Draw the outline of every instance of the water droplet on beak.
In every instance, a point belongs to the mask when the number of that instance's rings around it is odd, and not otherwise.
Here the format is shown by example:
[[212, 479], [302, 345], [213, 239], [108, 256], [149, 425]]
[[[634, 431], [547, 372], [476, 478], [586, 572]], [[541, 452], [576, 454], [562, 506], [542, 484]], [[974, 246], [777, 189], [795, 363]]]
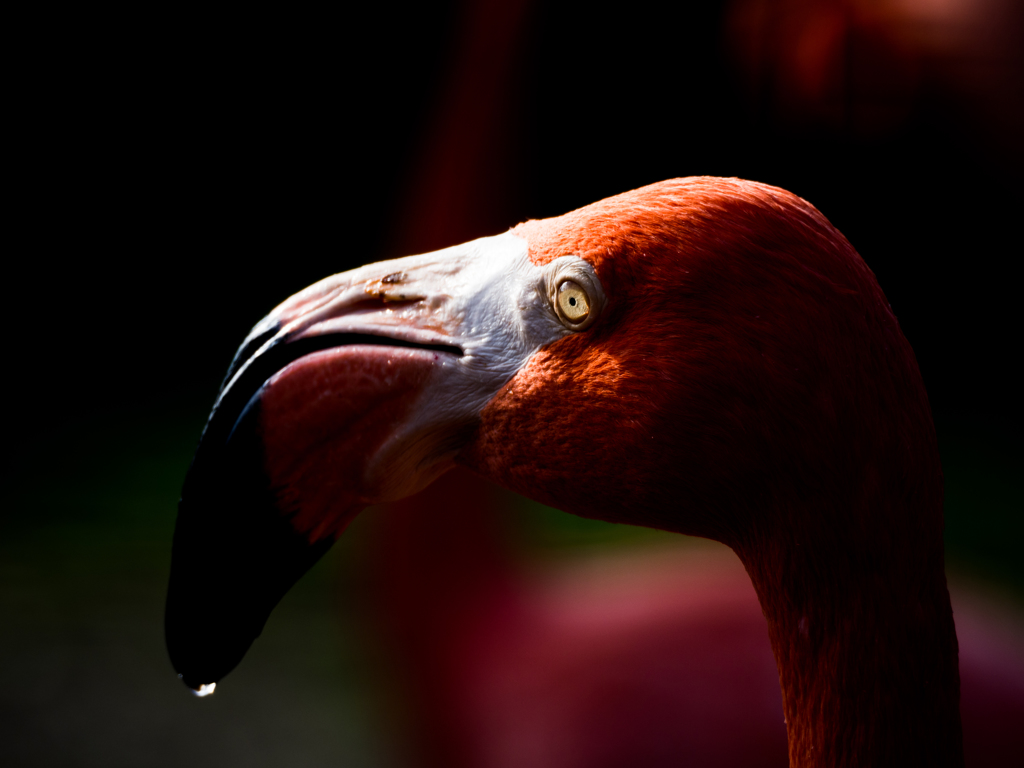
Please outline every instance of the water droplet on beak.
[[[213, 682], [208, 684], [202, 684], [197, 688], [188, 687], [193, 694], [198, 697], [205, 697], [214, 693], [217, 683]], [[183, 675], [178, 673], [178, 678], [183, 680]]]

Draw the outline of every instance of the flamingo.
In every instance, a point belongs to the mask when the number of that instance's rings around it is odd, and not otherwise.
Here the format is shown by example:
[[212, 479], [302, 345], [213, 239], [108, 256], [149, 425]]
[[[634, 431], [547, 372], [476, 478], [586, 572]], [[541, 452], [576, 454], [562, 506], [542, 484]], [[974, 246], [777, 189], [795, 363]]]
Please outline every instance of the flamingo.
[[962, 765], [957, 644], [943, 567], [941, 471], [930, 410], [916, 361], [873, 275], [853, 248], [812, 205], [784, 190], [748, 181], [700, 177], [667, 181], [615, 196], [557, 218], [526, 222], [504, 234], [429, 254], [374, 264], [323, 280], [284, 302], [251, 331], [230, 368], [183, 487], [174, 539], [165, 626], [171, 661], [186, 685], [203, 695], [238, 663], [280, 599], [366, 505], [408, 497], [459, 464], [511, 490], [578, 515], [716, 539], [730, 547], [742, 562], [760, 602], [779, 674], [791, 765]]

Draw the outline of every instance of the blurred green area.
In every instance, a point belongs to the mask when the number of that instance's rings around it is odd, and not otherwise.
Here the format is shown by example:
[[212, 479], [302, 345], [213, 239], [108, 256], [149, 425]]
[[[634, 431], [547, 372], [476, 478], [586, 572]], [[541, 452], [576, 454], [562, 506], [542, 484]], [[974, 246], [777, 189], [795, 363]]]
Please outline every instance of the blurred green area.
[[955, 574], [983, 581], [1019, 604], [1024, 604], [1024, 477], [1024, 453], [1018, 436], [975, 422], [948, 422], [938, 421], [937, 430], [945, 483], [945, 538], [948, 570]]
[[[400, 730], [387, 692], [380, 687], [388, 672], [360, 622], [357, 564], [365, 542], [365, 516], [357, 520], [335, 548], [285, 598], [245, 660], [216, 695], [198, 702], [175, 680], [163, 644], [162, 614], [177, 496], [203, 423], [205, 404], [194, 403], [169, 412], [95, 416], [31, 447], [5, 484], [0, 539], [0, 764], [23, 766], [329, 765], [382, 766], [401, 764]], [[1019, 554], [1024, 531], [1019, 445], [993, 430], [967, 423], [939, 424], [947, 493], [947, 549], [950, 572], [979, 580], [1024, 606], [1024, 561]], [[680, 540], [671, 534], [580, 519], [522, 499], [518, 513], [518, 538], [528, 557], [556, 558], [601, 548], [662, 545]]]

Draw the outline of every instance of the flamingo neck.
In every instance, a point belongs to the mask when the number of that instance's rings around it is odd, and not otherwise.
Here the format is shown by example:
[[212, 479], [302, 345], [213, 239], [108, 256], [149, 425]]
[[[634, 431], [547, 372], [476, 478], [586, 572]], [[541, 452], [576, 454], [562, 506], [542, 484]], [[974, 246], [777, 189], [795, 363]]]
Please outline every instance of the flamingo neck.
[[823, 541], [801, 540], [789, 532], [735, 548], [752, 579], [768, 623], [771, 642], [779, 671], [788, 733], [790, 766], [963, 766], [957, 645], [943, 565], [941, 536], [922, 549], [918, 541], [902, 548], [891, 538], [873, 539], [853, 548], [847, 535]]

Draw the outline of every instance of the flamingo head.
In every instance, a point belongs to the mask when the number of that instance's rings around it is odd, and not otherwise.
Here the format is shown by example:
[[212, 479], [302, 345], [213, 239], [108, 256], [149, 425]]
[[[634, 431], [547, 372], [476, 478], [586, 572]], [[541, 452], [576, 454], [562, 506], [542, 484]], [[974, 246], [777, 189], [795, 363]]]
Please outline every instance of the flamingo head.
[[610, 198], [557, 218], [524, 223], [509, 232], [433, 253], [375, 264], [327, 278], [285, 301], [253, 329], [233, 361], [182, 490], [165, 620], [168, 645], [175, 668], [193, 690], [217, 681], [238, 663], [281, 597], [366, 505], [410, 496], [458, 462], [526, 496], [575, 514], [711, 537], [735, 546], [785, 530], [840, 530], [866, 536], [870, 525], [849, 508], [790, 503], [792, 499], [861, 498], [865, 484], [887, 482], [876, 470], [884, 456], [908, 449], [906, 423], [929, 415], [887, 410], [904, 389], [921, 388], [916, 363], [872, 274], [846, 240], [810, 204], [778, 188], [732, 179], [695, 178], [667, 181]]

